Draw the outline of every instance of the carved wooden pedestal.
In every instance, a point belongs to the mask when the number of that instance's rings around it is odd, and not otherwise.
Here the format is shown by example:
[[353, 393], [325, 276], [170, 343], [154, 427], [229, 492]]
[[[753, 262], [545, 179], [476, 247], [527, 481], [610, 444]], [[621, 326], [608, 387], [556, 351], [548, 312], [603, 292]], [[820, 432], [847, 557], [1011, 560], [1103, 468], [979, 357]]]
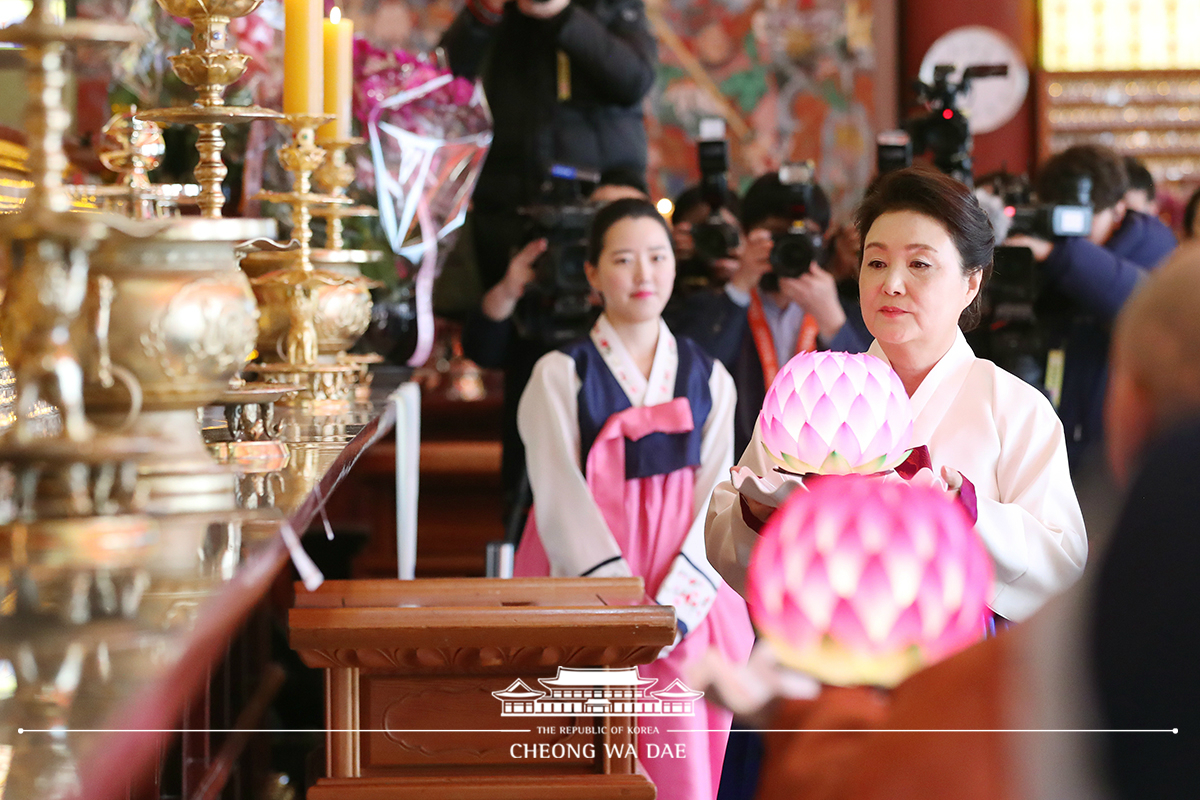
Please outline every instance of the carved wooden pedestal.
[[[290, 618], [290, 641], [306, 664], [326, 670], [326, 775], [308, 792], [308, 800], [378, 800], [417, 797], [427, 800], [592, 800], [654, 798], [656, 792], [634, 755], [636, 719], [630, 716], [602, 716], [590, 698], [585, 713], [554, 716], [502, 715], [504, 703], [492, 694], [524, 684], [539, 692], [538, 678], [556, 678], [559, 668], [627, 668], [651, 662], [675, 634], [674, 614], [670, 607], [639, 605], [644, 595], [640, 578], [626, 579], [458, 579], [402, 581], [331, 581], [312, 594], [299, 587]], [[534, 703], [509, 707], [536, 710]]]

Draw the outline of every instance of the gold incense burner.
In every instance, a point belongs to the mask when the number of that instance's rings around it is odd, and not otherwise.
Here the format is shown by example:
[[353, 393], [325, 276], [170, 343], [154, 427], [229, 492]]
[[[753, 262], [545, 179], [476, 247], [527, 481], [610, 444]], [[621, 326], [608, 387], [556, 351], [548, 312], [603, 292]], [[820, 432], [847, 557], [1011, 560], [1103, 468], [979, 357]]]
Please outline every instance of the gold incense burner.
[[[131, 433], [155, 437], [161, 444], [154, 456], [140, 463], [141, 476], [149, 487], [148, 510], [156, 514], [182, 514], [230, 510], [236, 507], [232, 469], [215, 463], [206, 447], [197, 422], [196, 410], [219, 399], [253, 350], [257, 332], [257, 309], [247, 278], [237, 266], [237, 249], [241, 240], [274, 234], [274, 221], [259, 219], [219, 219], [188, 217], [163, 222], [153, 235], [138, 239], [114, 233], [99, 246], [91, 259], [93, 275], [90, 314], [96, 320], [106, 319], [107, 337], [85, 356], [85, 395], [91, 417], [111, 427], [127, 426]], [[124, 410], [130, 404], [125, 381], [102, 381], [104, 349], [111, 353], [109, 370], [128, 377], [140, 387], [141, 413], [130, 423], [124, 423]]]
[[[249, 282], [238, 266], [237, 248], [243, 240], [271, 236], [275, 231], [274, 221], [263, 219], [190, 217], [168, 221], [152, 236], [136, 239], [116, 233], [100, 245], [92, 257], [93, 289], [104, 278], [113, 284], [108, 340], [115, 364], [129, 371], [141, 384], [144, 410], [192, 410], [217, 400], [254, 349], [259, 316]], [[106, 389], [93, 372], [89, 374], [87, 401], [89, 410], [108, 412], [127, 403], [119, 389]], [[99, 292], [95, 290], [93, 314], [99, 314]]]
[[[360, 275], [359, 264], [373, 262], [374, 251], [348, 250], [332, 250], [319, 248], [311, 250], [311, 262], [316, 279], [313, 323], [316, 335], [318, 356], [329, 356], [348, 351], [369, 327], [371, 308], [370, 288], [376, 283]], [[265, 360], [286, 360], [282, 345], [291, 324], [290, 287], [276, 279], [262, 280], [263, 276], [280, 271], [298, 271], [298, 256], [297, 252], [260, 250], [246, 254], [241, 263], [242, 269], [251, 276], [260, 308], [258, 348]]]

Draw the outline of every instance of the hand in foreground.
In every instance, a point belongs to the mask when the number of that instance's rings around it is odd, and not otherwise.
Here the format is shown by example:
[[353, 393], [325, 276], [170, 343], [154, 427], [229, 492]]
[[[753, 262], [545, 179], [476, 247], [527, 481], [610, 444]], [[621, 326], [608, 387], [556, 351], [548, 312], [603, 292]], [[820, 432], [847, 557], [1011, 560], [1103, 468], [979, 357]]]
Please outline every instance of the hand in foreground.
[[813, 699], [821, 693], [821, 684], [809, 675], [782, 666], [768, 643], [761, 640], [754, 647], [746, 665], [732, 664], [716, 649], [711, 649], [687, 668], [686, 680], [689, 687], [697, 691], [703, 691], [708, 699], [732, 711], [739, 720], [755, 727], [766, 727], [779, 700], [791, 699]]
[[836, 282], [832, 274], [813, 262], [808, 272], [796, 278], [779, 278], [780, 292], [792, 302], [797, 304], [817, 321], [820, 335], [827, 341], [833, 338], [846, 322], [846, 317], [837, 293]]
[[514, 255], [510, 261], [504, 278], [487, 292], [482, 299], [481, 306], [483, 313], [491, 319], [498, 322], [508, 318], [513, 313], [516, 304], [523, 295], [526, 287], [536, 276], [534, 262], [546, 251], [548, 244], [546, 238], [539, 238], [530, 242]]
[[566, 9], [571, 0], [516, 0], [518, 8], [524, 15], [537, 19], [551, 19]]
[[1053, 243], [1046, 240], [1031, 236], [1021, 234], [1008, 237], [1003, 243], [1004, 246], [1015, 247], [1024, 247], [1029, 249], [1033, 252], [1034, 258], [1038, 263], [1044, 261], [1048, 258], [1054, 247]]

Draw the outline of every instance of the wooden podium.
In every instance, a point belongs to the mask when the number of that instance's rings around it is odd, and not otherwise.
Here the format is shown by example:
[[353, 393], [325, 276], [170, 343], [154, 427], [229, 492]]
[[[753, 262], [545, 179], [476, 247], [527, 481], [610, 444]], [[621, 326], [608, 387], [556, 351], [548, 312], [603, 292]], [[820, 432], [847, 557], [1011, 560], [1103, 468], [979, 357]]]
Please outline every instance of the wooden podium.
[[603, 715], [599, 699], [590, 699], [582, 713], [551, 716], [501, 712], [536, 708], [535, 704], [510, 706], [492, 693], [511, 694], [559, 676], [559, 668], [627, 668], [651, 662], [675, 636], [674, 612], [670, 607], [643, 605], [642, 579], [473, 579], [330, 581], [311, 594], [298, 585], [295, 606], [289, 614], [290, 643], [307, 665], [326, 670], [326, 775], [308, 792], [308, 800], [378, 800], [419, 797], [423, 800], [652, 800], [656, 792], [634, 755], [636, 717]]

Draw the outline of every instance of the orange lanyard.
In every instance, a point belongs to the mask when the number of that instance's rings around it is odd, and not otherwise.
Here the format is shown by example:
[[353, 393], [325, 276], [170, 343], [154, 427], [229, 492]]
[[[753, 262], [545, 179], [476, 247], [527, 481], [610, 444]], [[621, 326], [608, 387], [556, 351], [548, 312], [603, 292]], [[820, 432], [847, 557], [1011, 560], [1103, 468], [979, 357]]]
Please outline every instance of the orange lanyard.
[[[748, 314], [750, 328], [763, 370], [765, 388], [770, 387], [780, 368], [773, 336], [766, 318], [758, 290], [751, 290], [751, 301]], [[803, 318], [796, 342], [795, 354], [815, 350], [817, 345], [818, 325], [812, 315], [806, 313]]]

